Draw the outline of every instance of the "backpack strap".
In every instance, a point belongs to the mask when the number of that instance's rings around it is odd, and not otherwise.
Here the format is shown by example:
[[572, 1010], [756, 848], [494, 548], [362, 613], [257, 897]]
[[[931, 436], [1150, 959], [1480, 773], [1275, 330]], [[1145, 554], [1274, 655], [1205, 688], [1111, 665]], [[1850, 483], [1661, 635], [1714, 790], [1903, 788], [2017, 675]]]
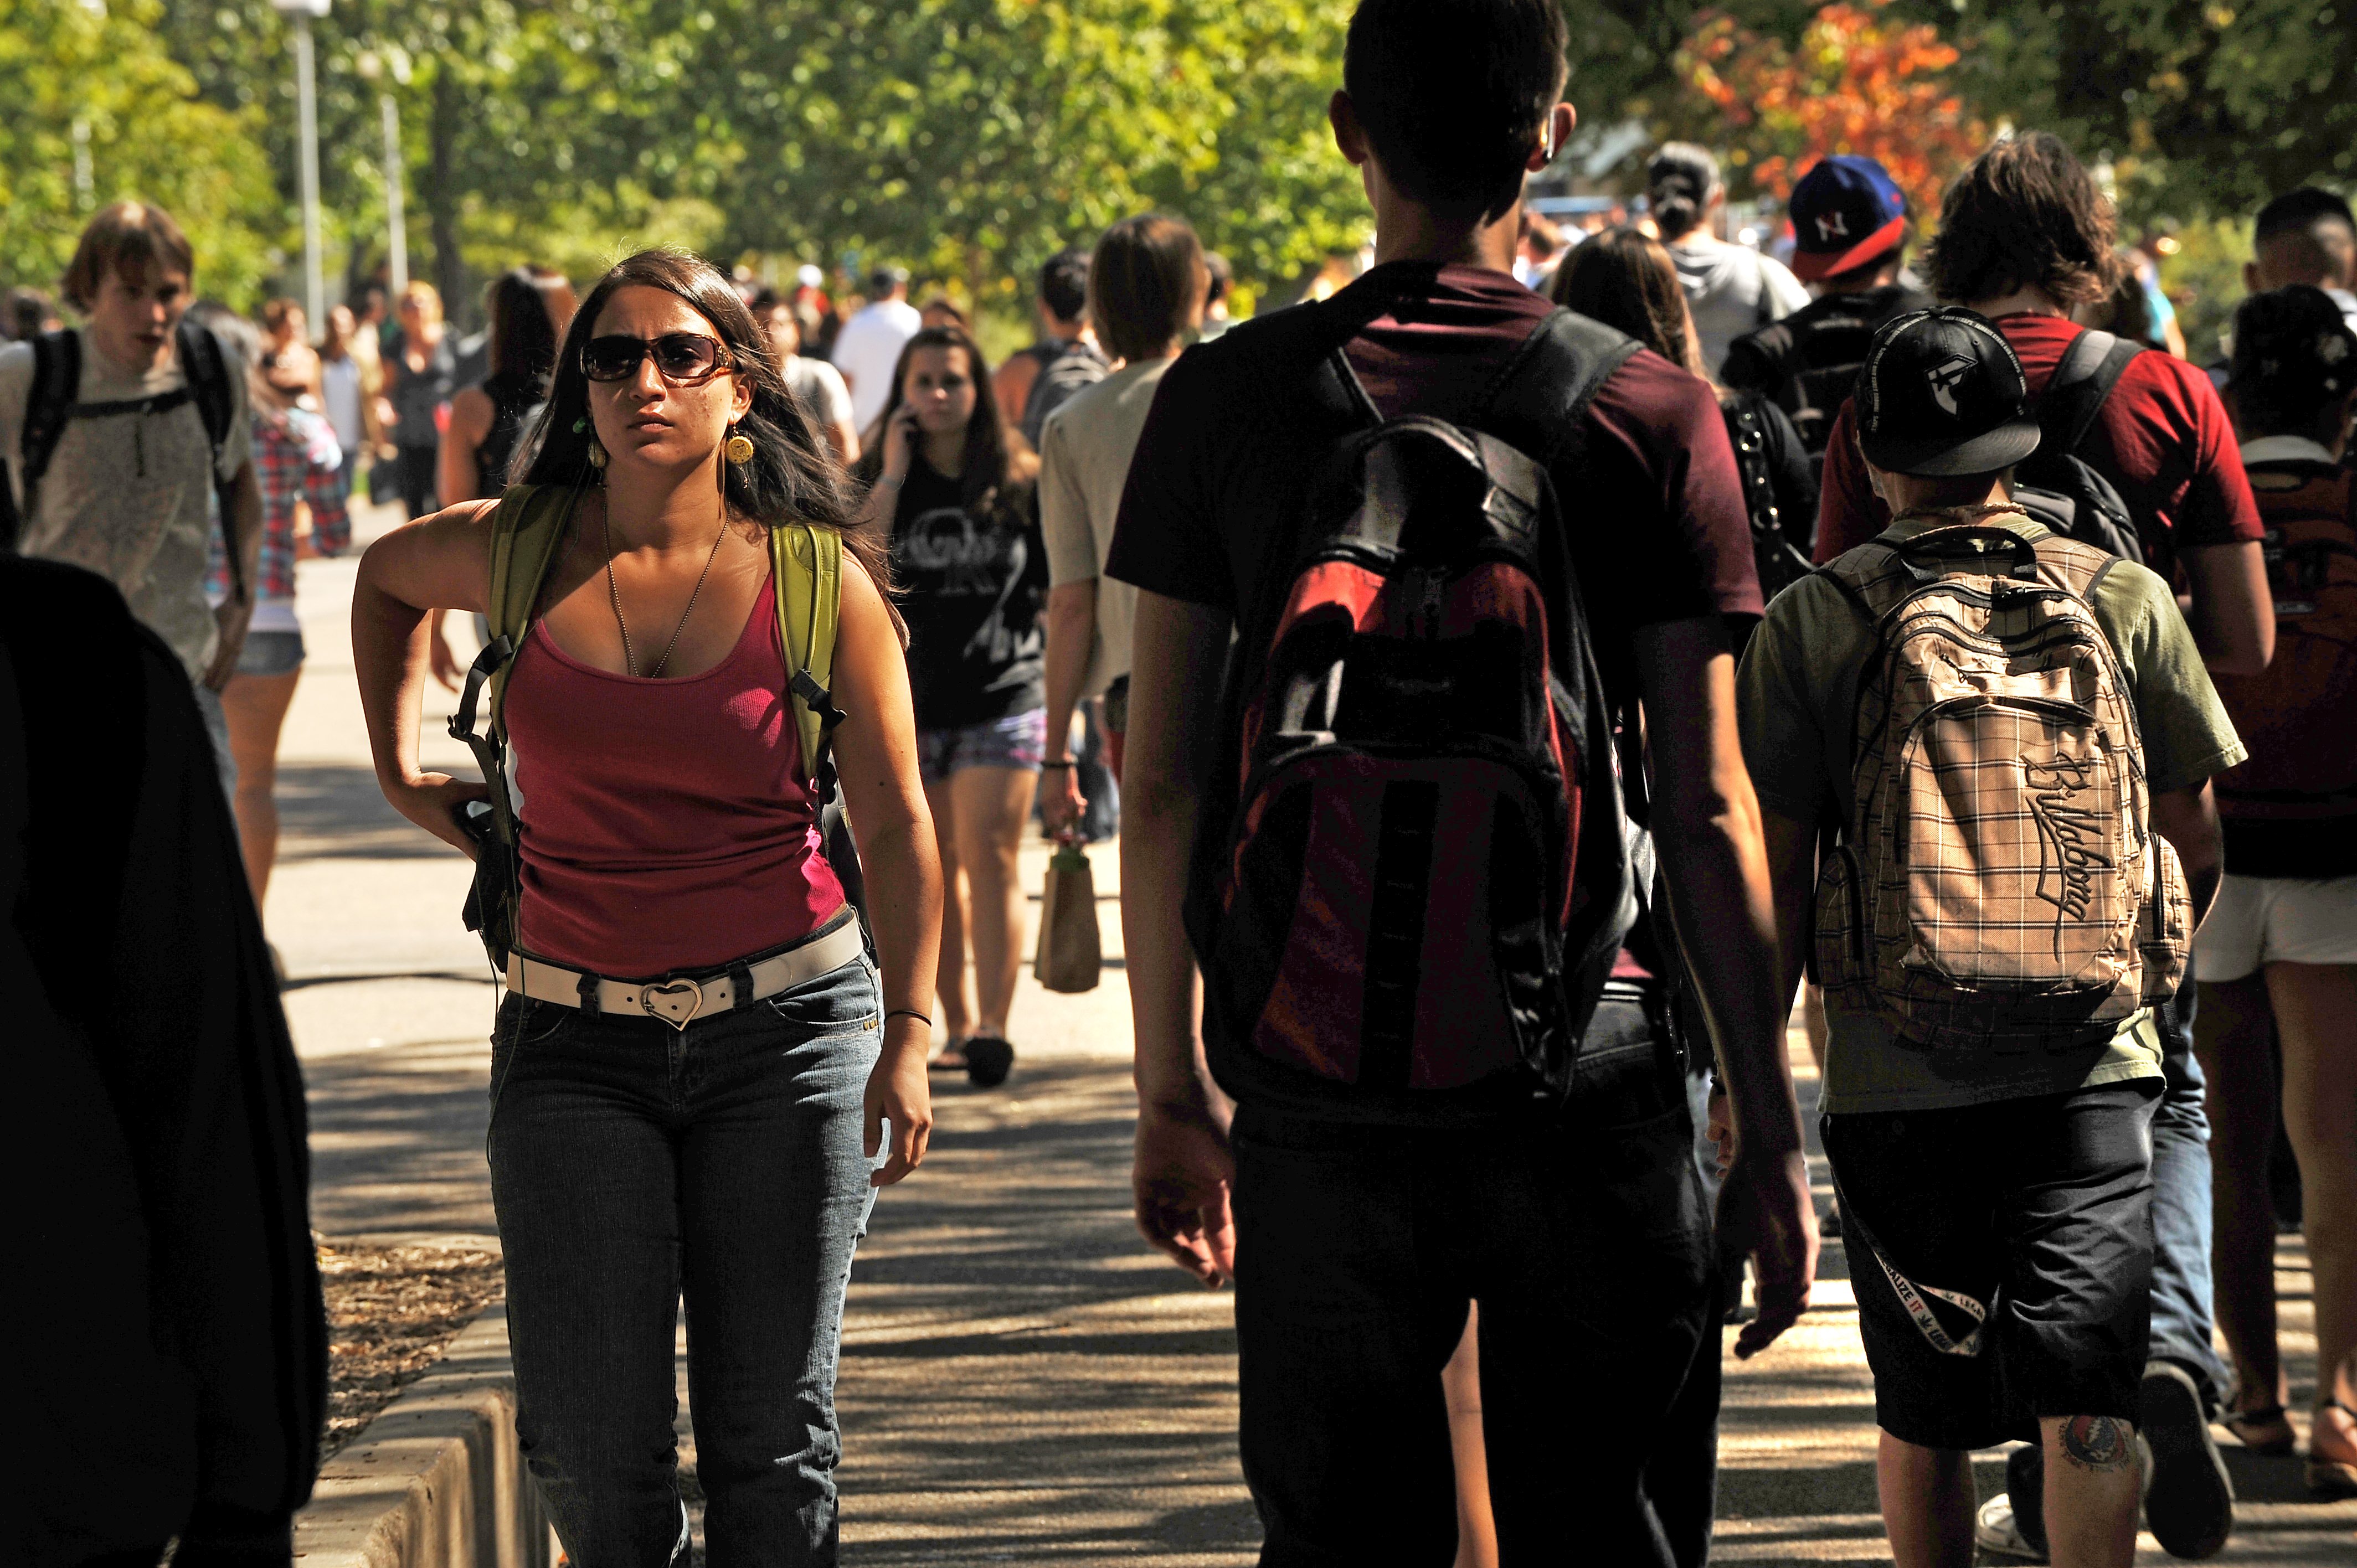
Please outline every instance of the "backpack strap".
[[549, 486], [515, 486], [505, 491], [493, 515], [488, 610], [490, 636], [483, 659], [498, 655], [487, 674], [490, 694], [490, 720], [494, 732], [504, 737], [503, 704], [507, 673], [531, 627], [545, 580], [565, 539], [582, 487], [565, 489]]
[[1475, 423], [1519, 446], [1546, 468], [1582, 457], [1586, 446], [1585, 415], [1606, 381], [1644, 346], [1609, 327], [1561, 306], [1540, 323], [1493, 382]]
[[[493, 836], [507, 852], [496, 860], [479, 862], [479, 876], [496, 865], [505, 871], [508, 882], [505, 908], [511, 922], [520, 908], [519, 828], [507, 777], [503, 703], [507, 678], [529, 626], [548, 571], [561, 547], [581, 487], [565, 489], [544, 486], [510, 488], [493, 512], [488, 617], [492, 635], [468, 671], [447, 731], [471, 750], [488, 787]], [[519, 929], [485, 933], [509, 952], [521, 943]], [[490, 723], [479, 734], [476, 722], [488, 686]], [[470, 901], [470, 910], [488, 907], [487, 901]]]
[[224, 478], [220, 472], [221, 450], [229, 436], [236, 407], [231, 368], [221, 339], [211, 331], [184, 315], [178, 329], [178, 346], [182, 371], [207, 433], [210, 445], [210, 475], [217, 499], [228, 574], [234, 598], [244, 598], [246, 587], [244, 564], [236, 546], [232, 521], [235, 493], [235, 476]]
[[846, 716], [833, 702], [833, 657], [839, 631], [844, 541], [836, 530], [795, 521], [768, 530], [776, 607], [798, 734], [802, 771], [823, 800], [834, 796], [836, 779], [830, 737]]
[[2037, 411], [2043, 443], [2057, 454], [2075, 453], [2094, 424], [2102, 407], [2131, 361], [2146, 350], [2144, 346], [2103, 330], [2088, 329], [2073, 339], [2038, 403]]
[[32, 340], [34, 369], [19, 435], [18, 482], [22, 491], [21, 507], [15, 499], [8, 486], [0, 483], [0, 547], [14, 552], [26, 521], [36, 515], [38, 487], [74, 409], [79, 389], [81, 360], [79, 334], [69, 328], [42, 334]]

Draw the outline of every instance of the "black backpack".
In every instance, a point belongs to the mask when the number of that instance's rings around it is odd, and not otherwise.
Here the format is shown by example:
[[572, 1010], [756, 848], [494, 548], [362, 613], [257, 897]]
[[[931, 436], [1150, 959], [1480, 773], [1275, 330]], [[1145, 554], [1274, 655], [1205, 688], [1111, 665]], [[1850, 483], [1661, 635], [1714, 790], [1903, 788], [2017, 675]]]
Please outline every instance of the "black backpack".
[[1369, 1101], [1444, 1115], [1453, 1093], [1569, 1092], [1586, 1029], [1648, 893], [1644, 839], [1630, 818], [1613, 715], [1603, 690], [1550, 468], [1579, 441], [1587, 402], [1639, 345], [1609, 328], [1561, 309], [1542, 324], [1460, 424], [1422, 415], [1383, 420], [1343, 356], [1353, 326], [1318, 305], [1226, 340], [1269, 345], [1266, 386], [1310, 389], [1282, 428], [1300, 434], [1272, 459], [1289, 469], [1261, 493], [1300, 499], [1269, 555], [1258, 602], [1242, 618], [1224, 703], [1224, 758], [1201, 814], [1186, 912], [1205, 979], [1206, 1035], [1291, 1079], [1351, 1086]]
[[1086, 344], [1076, 340], [1051, 357], [1047, 356], [1028, 392], [1019, 420], [1019, 428], [1035, 450], [1039, 446], [1048, 417], [1073, 395], [1108, 375], [1108, 361]]
[[[185, 316], [179, 325], [177, 348], [186, 382], [180, 389], [146, 398], [85, 404], [75, 402], [80, 387], [81, 343], [74, 329], [59, 329], [33, 338], [34, 370], [20, 432], [18, 481], [24, 497], [20, 510], [6, 484], [0, 484], [0, 549], [16, 550], [25, 519], [36, 515], [38, 485], [70, 420], [135, 413], [143, 417], [168, 413], [191, 401], [196, 403], [211, 447], [210, 465], [225, 544], [234, 545], [229, 532], [235, 485], [220, 478], [219, 456], [236, 409], [231, 376], [243, 369], [232, 366], [219, 337]], [[243, 596], [243, 564], [234, 547], [224, 550], [234, 592]]]
[[2050, 531], [2144, 564], [2151, 561], [2134, 514], [2111, 482], [2077, 455], [2108, 396], [2131, 361], [2146, 350], [2145, 346], [2104, 331], [2087, 330], [2072, 341], [2035, 407], [2041, 431], [2040, 447], [2017, 467], [2014, 500]]
[[1822, 462], [1836, 415], [1854, 392], [1875, 335], [1889, 319], [1930, 304], [1928, 297], [1898, 285], [1861, 294], [1828, 295], [1793, 315], [1738, 338], [1731, 347], [1721, 377], [1730, 388], [1760, 393], [1777, 403], [1792, 421], [1810, 458]]

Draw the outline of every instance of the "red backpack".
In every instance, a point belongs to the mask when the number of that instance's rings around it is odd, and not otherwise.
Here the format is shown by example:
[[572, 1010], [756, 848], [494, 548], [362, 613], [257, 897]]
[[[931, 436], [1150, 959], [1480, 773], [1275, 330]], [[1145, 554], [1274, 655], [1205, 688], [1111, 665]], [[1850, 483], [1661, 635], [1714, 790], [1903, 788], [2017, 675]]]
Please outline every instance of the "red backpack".
[[1306, 496], [1261, 604], [1245, 617], [1229, 691], [1231, 802], [1222, 801], [1198, 831], [1212, 835], [1189, 891], [1190, 928], [1206, 978], [1207, 1034], [1281, 1067], [1390, 1098], [1494, 1084], [1509, 1073], [1560, 1093], [1570, 1086], [1579, 1043], [1651, 877], [1624, 805], [1614, 734], [1549, 472], [1603, 380], [1638, 348], [1630, 338], [1566, 311], [1544, 322], [1463, 425], [1420, 415], [1383, 421], [1337, 347], [1317, 362], [1308, 425], [1341, 433], [1307, 465]]
[[2298, 821], [2347, 816], [2357, 807], [2357, 502], [2351, 470], [2324, 461], [2294, 460], [2253, 464], [2248, 471], [2266, 532], [2264, 548], [2275, 604], [2277, 641], [2266, 671], [2255, 676], [2212, 676], [2251, 758], [2217, 778], [2215, 786], [2221, 814], [2249, 820]]

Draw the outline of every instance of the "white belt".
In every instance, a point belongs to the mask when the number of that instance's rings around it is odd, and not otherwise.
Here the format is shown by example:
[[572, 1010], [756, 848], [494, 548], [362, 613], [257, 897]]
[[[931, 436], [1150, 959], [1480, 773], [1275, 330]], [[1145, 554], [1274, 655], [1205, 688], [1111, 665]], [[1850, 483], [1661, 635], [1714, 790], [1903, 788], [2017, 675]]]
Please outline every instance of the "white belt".
[[[807, 942], [751, 964], [715, 971], [699, 977], [677, 976], [640, 983], [604, 979], [511, 951], [505, 979], [506, 990], [533, 999], [578, 1008], [585, 1007], [592, 985], [600, 1013], [653, 1016], [683, 1032], [692, 1020], [790, 990], [837, 969], [865, 950], [860, 924], [855, 916]], [[749, 978], [745, 994], [738, 994], [738, 980]]]

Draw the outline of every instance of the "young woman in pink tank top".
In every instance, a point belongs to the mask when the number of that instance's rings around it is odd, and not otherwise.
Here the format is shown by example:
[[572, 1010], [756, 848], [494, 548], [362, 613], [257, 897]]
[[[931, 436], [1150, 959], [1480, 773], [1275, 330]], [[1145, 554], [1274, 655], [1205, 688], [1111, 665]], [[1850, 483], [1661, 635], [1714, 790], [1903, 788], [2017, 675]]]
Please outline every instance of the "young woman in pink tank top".
[[[523, 447], [527, 483], [580, 489], [531, 628], [511, 664], [504, 712], [521, 843], [521, 942], [492, 1045], [490, 1163], [505, 1255], [521, 1434], [535, 1481], [573, 1563], [683, 1563], [690, 1548], [673, 1446], [673, 1321], [683, 1294], [691, 1328], [689, 1377], [711, 1565], [835, 1562], [834, 1386], [844, 1289], [875, 1195], [921, 1161], [931, 1125], [925, 1059], [942, 886], [917, 757], [902, 637], [881, 542], [857, 529], [842, 475], [783, 383], [760, 331], [727, 280], [700, 259], [651, 251], [620, 263], [590, 294], [568, 330], [544, 416]], [[488, 611], [493, 502], [446, 510], [380, 541], [363, 558], [353, 608], [356, 662], [382, 789], [403, 814], [459, 849], [471, 847], [451, 813], [485, 787], [420, 768], [416, 740], [430, 614], [439, 608]], [[833, 679], [835, 763], [862, 854], [875, 957], [821, 849], [773, 607], [765, 530], [791, 521], [842, 531], [845, 562]]]

